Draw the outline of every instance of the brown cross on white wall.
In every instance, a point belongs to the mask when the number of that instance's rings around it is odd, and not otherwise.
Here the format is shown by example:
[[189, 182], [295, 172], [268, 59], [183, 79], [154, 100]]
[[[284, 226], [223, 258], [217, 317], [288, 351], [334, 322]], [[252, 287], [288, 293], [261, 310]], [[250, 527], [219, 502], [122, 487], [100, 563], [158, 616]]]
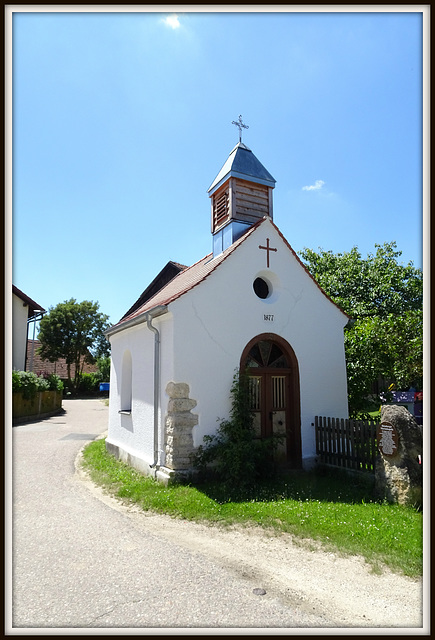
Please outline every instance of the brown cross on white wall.
[[268, 237], [266, 241], [266, 246], [259, 245], [259, 248], [262, 249], [266, 250], [267, 254], [267, 268], [269, 268], [269, 252], [272, 251], [277, 252], [277, 248], [273, 248], [269, 246], [269, 243], [270, 241]]

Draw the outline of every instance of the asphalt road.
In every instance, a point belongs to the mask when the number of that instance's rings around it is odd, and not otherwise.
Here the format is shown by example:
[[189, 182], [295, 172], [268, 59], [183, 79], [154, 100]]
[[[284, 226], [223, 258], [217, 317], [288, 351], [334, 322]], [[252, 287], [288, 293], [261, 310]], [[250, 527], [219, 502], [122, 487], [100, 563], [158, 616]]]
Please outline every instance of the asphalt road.
[[39, 422], [14, 427], [12, 438], [12, 585], [6, 630], [8, 635], [33, 634], [39, 629], [67, 629], [69, 634], [91, 629], [102, 635], [104, 629], [122, 629], [122, 634], [133, 633], [151, 634], [162, 628], [180, 633], [182, 629], [248, 629], [294, 628], [332, 626], [324, 616], [302, 610], [289, 601], [270, 594], [256, 595], [254, 589], [263, 587], [251, 577], [245, 577], [243, 567], [226, 566], [211, 555], [194, 551], [152, 529], [147, 530], [146, 517], [139, 522], [99, 499], [75, 473], [75, 459], [82, 446], [107, 429], [108, 410], [100, 400], [63, 400], [64, 413]]

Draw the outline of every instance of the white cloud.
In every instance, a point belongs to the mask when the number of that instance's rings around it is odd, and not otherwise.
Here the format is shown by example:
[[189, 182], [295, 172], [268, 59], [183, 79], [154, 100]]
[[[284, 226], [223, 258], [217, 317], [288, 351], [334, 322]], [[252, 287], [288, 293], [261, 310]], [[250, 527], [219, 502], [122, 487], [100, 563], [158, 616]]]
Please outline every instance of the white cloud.
[[314, 184], [315, 185], [306, 186], [302, 187], [302, 190], [307, 191], [319, 190], [322, 188], [325, 183], [323, 180], [316, 180]]
[[181, 26], [179, 20], [178, 16], [174, 14], [169, 16], [164, 19], [165, 24], [173, 29], [177, 29]]

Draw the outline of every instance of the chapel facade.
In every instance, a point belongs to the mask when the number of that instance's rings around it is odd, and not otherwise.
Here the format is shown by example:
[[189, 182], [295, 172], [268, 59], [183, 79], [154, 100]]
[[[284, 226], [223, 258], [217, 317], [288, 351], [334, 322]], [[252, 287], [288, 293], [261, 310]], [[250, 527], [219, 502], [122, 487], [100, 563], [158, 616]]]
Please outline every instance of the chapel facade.
[[235, 370], [248, 371], [254, 425], [260, 437], [281, 433], [284, 437], [275, 462], [293, 468], [310, 468], [316, 461], [314, 421], [316, 415], [348, 418], [346, 371], [343, 330], [349, 319], [315, 282], [273, 220], [273, 191], [276, 181], [247, 146], [239, 140], [210, 186], [212, 252], [190, 267], [170, 260], [119, 322], [105, 333], [111, 344], [112, 358], [107, 449], [142, 472], [166, 482], [191, 470], [193, 454], [205, 436], [216, 433], [220, 420], [228, 417], [231, 403], [230, 392]]

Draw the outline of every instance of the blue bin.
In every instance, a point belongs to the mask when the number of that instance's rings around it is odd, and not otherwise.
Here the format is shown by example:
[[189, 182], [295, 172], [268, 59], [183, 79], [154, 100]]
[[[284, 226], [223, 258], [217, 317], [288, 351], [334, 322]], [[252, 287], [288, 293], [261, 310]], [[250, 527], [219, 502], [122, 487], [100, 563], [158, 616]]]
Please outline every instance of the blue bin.
[[100, 391], [109, 391], [110, 387], [110, 383], [100, 383]]

